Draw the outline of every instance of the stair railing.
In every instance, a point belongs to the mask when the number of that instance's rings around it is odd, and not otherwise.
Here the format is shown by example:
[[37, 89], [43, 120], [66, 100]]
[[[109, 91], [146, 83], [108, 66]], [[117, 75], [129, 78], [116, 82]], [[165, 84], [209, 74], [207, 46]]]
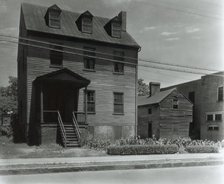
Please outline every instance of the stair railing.
[[77, 136], [79, 142], [80, 140], [80, 136], [81, 138], [79, 126], [74, 112], [72, 112], [72, 120], [74, 121], [72, 121], [75, 128], [75, 129]]
[[59, 111], [57, 111], [58, 117], [58, 121], [60, 128], [61, 132], [62, 140], [64, 147], [66, 147], [66, 141], [67, 143], [66, 138], [66, 133], [64, 125]]

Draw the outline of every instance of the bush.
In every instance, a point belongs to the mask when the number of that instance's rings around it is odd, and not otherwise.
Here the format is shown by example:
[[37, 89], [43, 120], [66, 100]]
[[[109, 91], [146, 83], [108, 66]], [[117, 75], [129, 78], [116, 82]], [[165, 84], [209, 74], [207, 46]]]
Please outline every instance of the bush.
[[98, 139], [93, 139], [89, 140], [86, 140], [80, 144], [83, 146], [85, 146], [91, 149], [102, 150], [106, 150], [107, 148], [111, 143], [111, 142], [110, 140]]
[[178, 146], [174, 145], [124, 145], [122, 146], [109, 146], [107, 149], [107, 153], [111, 155], [137, 155], [154, 154], [173, 154], [178, 152]]
[[189, 153], [218, 153], [219, 151], [219, 147], [217, 146], [206, 146], [197, 145], [193, 146], [188, 146], [186, 147], [186, 151]]
[[0, 126], [0, 135], [7, 136], [7, 137], [11, 137], [13, 134], [13, 132], [11, 126]]

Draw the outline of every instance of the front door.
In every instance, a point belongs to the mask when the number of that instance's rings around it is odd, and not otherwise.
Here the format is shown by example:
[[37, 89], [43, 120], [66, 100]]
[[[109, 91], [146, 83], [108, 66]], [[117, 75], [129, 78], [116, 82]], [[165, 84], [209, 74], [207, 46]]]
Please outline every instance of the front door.
[[72, 118], [72, 112], [77, 110], [78, 103], [78, 89], [76, 90], [64, 87], [60, 87], [48, 86], [48, 88], [45, 88], [43, 97], [44, 111], [44, 122], [47, 123], [57, 123], [57, 111], [59, 111], [63, 122], [65, 123], [70, 122], [71, 124]]

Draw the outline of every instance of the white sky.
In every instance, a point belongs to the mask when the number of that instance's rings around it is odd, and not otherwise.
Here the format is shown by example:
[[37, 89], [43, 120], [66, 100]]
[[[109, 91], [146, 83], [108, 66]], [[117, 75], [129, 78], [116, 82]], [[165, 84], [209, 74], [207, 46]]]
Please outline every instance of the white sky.
[[[224, 18], [223, 11], [224, 5], [222, 0], [0, 0], [0, 34], [4, 34], [18, 36], [18, 32], [20, 9], [21, 2], [27, 2], [42, 5], [49, 6], [53, 4], [58, 4], [61, 8], [81, 13], [88, 9], [94, 15], [111, 18], [118, 14], [121, 10], [127, 11], [127, 30], [134, 38], [142, 48], [139, 54], [139, 58], [167, 63], [192, 66], [195, 67], [208, 68], [216, 70], [224, 70], [223, 53], [224, 37]], [[139, 67], [139, 78], [143, 78], [147, 82], [152, 81], [161, 82], [162, 86], [171, 85], [200, 78], [200, 75], [191, 74]], [[2, 41], [0, 36], [0, 86], [8, 84], [8, 75], [17, 76], [17, 45]]]

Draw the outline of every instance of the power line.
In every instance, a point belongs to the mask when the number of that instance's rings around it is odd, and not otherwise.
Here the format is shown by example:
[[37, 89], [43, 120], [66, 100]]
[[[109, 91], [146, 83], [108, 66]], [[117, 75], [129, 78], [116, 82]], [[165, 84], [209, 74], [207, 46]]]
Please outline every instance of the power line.
[[[160, 3], [156, 2], [158, 3], [153, 3], [148, 1], [144, 3], [151, 4], [153, 6], [160, 6], [164, 8], [170, 9], [176, 11], [186, 14], [196, 15], [202, 17], [206, 18], [215, 19], [222, 20], [223, 22], [224, 18], [222, 17], [213, 16], [209, 15], [203, 14], [197, 12], [191, 11], [184, 9], [177, 8], [172, 6], [171, 8], [171, 6], [167, 6], [167, 4]], [[197, 10], [196, 8], [195, 10]]]
[[[89, 57], [102, 60], [106, 60], [112, 62], [117, 62], [129, 65], [140, 66], [140, 67], [153, 68], [157, 69], [173, 71], [178, 72], [190, 73], [194, 74], [203, 75], [208, 75], [208, 73], [200, 72], [191, 71], [187, 70], [183, 70], [171, 68], [160, 67], [158, 66], [146, 65], [134, 63], [127, 62], [119, 60], [112, 59], [100, 57], [87, 55], [85, 54], [76, 53], [74, 52], [61, 50], [48, 47], [37, 45], [35, 45], [27, 43], [15, 41], [7, 40], [3, 40], [9, 42], [23, 45], [28, 46], [35, 47], [37, 48], [50, 50], [64, 53], [77, 55], [82, 56]], [[221, 76], [224, 77], [222, 75], [210, 74], [211, 75]]]
[[[17, 37], [8, 35], [4, 35], [0, 34], [0, 36], [8, 38], [22, 39], [22, 40], [35, 42], [37, 43], [46, 44], [54, 46], [59, 46], [65, 48], [77, 50], [82, 51], [86, 51], [86, 52], [102, 54], [102, 55], [109, 56], [113, 57], [114, 55], [108, 53], [96, 51], [86, 50], [88, 49], [83, 49], [75, 47], [67, 46], [60, 44], [53, 43], [44, 41], [41, 41], [33, 39], [22, 37]], [[202, 70], [212, 72], [218, 72], [218, 70], [211, 69], [198, 67], [194, 67], [185, 65], [181, 65], [177, 64], [166, 63], [155, 61], [139, 58], [138, 60], [142, 62], [157, 64], [162, 65], [178, 67], [191, 69], [198, 70]], [[137, 59], [136, 58], [124, 56], [124, 57], [121, 58], [137, 61]]]

